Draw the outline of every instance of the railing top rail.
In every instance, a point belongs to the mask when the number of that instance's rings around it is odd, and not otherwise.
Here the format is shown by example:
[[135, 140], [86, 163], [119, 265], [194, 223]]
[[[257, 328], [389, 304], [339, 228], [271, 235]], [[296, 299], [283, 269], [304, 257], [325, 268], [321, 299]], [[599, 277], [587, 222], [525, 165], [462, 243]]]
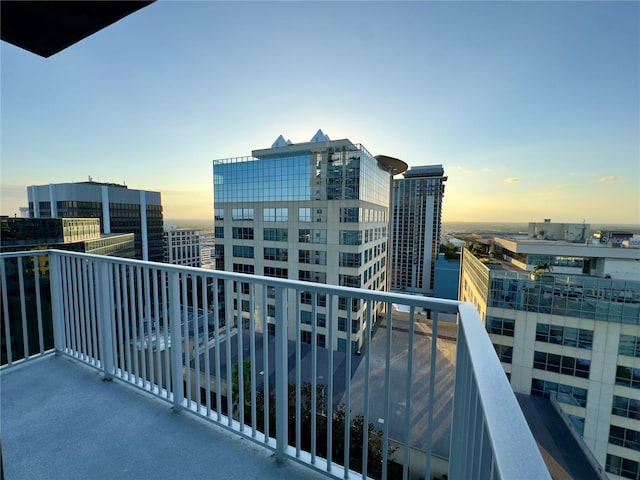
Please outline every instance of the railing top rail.
[[465, 335], [458, 335], [458, 342], [465, 341], [471, 358], [471, 367], [477, 382], [477, 387], [485, 418], [488, 435], [493, 448], [495, 463], [500, 478], [543, 479], [551, 478], [532, 434], [502, 367], [494, 355], [489, 355], [494, 349], [482, 323], [477, 320], [478, 315], [473, 305], [464, 302], [460, 307], [459, 324]]
[[8, 258], [22, 256], [29, 256], [55, 254], [65, 256], [82, 258], [97, 261], [107, 261], [111, 263], [163, 270], [169, 272], [178, 272], [198, 275], [206, 278], [231, 280], [275, 287], [290, 288], [302, 291], [315, 292], [321, 294], [333, 294], [366, 300], [379, 301], [430, 309], [445, 313], [457, 314], [460, 301], [428, 297], [423, 297], [400, 293], [386, 292], [348, 287], [307, 282], [296, 280], [206, 269], [162, 263], [82, 253], [52, 249], [24, 252], [15, 252], [1, 253], [0, 258]]

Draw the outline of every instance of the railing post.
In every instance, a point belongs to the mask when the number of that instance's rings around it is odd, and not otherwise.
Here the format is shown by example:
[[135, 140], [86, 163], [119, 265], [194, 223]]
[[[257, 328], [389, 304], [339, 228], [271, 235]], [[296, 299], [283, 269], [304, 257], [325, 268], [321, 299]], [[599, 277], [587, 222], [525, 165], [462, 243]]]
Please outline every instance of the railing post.
[[115, 370], [113, 344], [113, 324], [111, 315], [113, 303], [109, 279], [109, 263], [105, 259], [98, 262], [98, 269], [97, 290], [96, 295], [99, 300], [99, 312], [98, 323], [100, 347], [100, 359], [103, 372], [106, 380], [111, 379]]
[[62, 289], [60, 255], [58, 253], [50, 252], [49, 257], [50, 294], [52, 309], [52, 318], [54, 341], [55, 355], [62, 355], [65, 346], [64, 323], [63, 303], [62, 298], [63, 293]]
[[[276, 407], [276, 461], [282, 463], [285, 458], [285, 451], [288, 444], [288, 364], [287, 339], [288, 335], [287, 328], [287, 290], [283, 287], [275, 287], [276, 310], [275, 347], [275, 385]], [[296, 341], [300, 341], [299, 337]]]
[[170, 321], [171, 337], [171, 371], [173, 402], [173, 407], [175, 412], [180, 411], [183, 407], [183, 402], [184, 398], [182, 352], [181, 317], [180, 296], [179, 273], [175, 271], [170, 271], [169, 276]]

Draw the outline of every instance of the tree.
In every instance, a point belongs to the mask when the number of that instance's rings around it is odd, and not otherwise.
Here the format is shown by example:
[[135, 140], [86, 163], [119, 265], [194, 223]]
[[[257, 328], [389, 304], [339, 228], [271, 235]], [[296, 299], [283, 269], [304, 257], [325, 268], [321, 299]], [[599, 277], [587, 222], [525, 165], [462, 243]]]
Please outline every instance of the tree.
[[548, 262], [539, 262], [534, 268], [532, 273], [536, 274], [546, 272], [551, 272], [553, 269], [550, 263]]

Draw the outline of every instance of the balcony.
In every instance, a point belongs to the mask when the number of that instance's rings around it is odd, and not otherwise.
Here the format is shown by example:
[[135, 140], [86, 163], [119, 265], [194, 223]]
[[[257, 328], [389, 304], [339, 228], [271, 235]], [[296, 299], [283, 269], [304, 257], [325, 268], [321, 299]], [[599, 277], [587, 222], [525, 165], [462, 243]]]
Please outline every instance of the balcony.
[[[475, 309], [466, 303], [123, 259], [50, 250], [0, 255], [2, 334], [1, 404], [3, 464], [7, 478], [85, 478], [97, 475], [107, 478], [206, 478], [214, 472], [217, 478], [424, 478], [427, 471], [429, 478], [551, 478]], [[346, 316], [346, 326], [358, 315], [364, 342], [359, 353], [352, 344], [353, 335], [338, 329], [338, 315]], [[340, 297], [360, 301], [359, 311], [339, 311]], [[325, 334], [327, 348], [303, 342]], [[311, 311], [311, 326], [301, 323], [302, 310]], [[335, 350], [339, 338], [344, 338], [344, 351]], [[311, 295], [311, 306], [299, 302]]]

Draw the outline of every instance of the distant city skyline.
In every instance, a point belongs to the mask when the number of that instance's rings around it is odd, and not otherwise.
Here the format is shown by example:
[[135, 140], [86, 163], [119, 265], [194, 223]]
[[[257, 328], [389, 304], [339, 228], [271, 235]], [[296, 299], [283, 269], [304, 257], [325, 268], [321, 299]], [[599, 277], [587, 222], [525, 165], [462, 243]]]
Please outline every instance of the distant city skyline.
[[412, 166], [442, 163], [447, 177], [442, 221], [540, 221], [639, 224], [640, 213], [640, 2], [179, 2], [159, 1], [46, 60], [7, 43], [1, 42], [1, 116], [0, 214], [14, 216], [27, 202], [27, 186], [85, 180], [125, 183], [132, 188], [161, 191], [165, 219], [213, 219], [212, 159], [251, 155], [251, 148], [269, 148], [279, 134], [295, 143], [307, 142], [320, 127], [332, 139], [348, 138], [361, 143], [372, 153], [398, 157]]

